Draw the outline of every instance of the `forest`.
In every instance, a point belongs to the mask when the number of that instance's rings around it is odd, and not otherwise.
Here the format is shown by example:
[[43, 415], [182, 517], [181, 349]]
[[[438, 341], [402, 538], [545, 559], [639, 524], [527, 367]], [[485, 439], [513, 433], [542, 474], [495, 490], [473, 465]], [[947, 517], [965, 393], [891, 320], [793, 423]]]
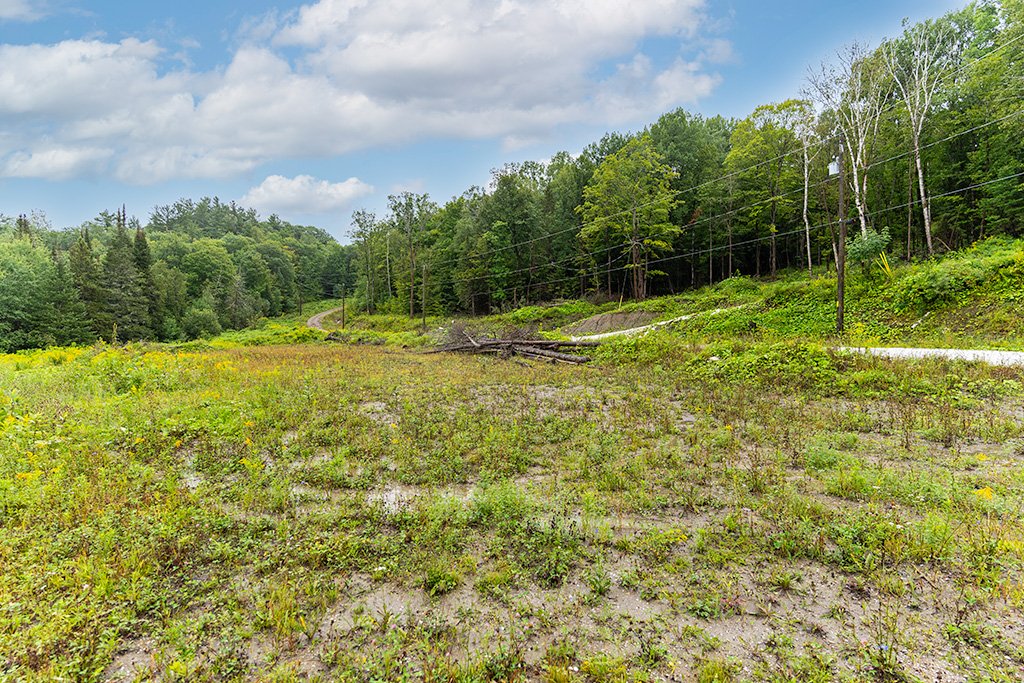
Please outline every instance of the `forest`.
[[86, 343], [99, 339], [110, 341], [194, 339], [246, 327], [258, 319], [301, 310], [305, 301], [327, 298], [348, 267], [349, 250], [318, 228], [292, 225], [273, 216], [261, 221], [255, 212], [205, 197], [198, 202], [185, 200], [154, 209], [145, 227], [123, 208], [104, 214], [74, 230], [56, 231], [40, 227], [41, 217], [20, 216], [9, 222], [0, 238], [0, 348], [10, 351], [28, 348]]
[[1021, 103], [1024, 98], [1024, 1], [983, 0], [933, 20], [904, 26], [902, 34], [877, 46], [847, 45], [826, 63], [809, 69], [804, 87], [789, 100], [761, 105], [742, 120], [672, 110], [639, 132], [610, 132], [578, 154], [559, 152], [548, 161], [508, 164], [493, 171], [487, 187], [472, 187], [441, 205], [426, 195], [407, 192], [390, 196], [386, 215], [354, 211], [349, 244], [341, 245], [323, 230], [288, 223], [218, 199], [185, 200], [153, 209], [145, 225], [121, 208], [69, 230], [52, 230], [42, 214], [0, 218], [0, 351], [105, 340], [190, 339], [248, 326], [260, 318], [301, 310], [304, 301], [345, 296], [369, 312], [479, 315], [523, 305], [569, 298], [642, 299], [745, 275], [774, 277], [779, 269], [804, 268], [812, 278], [835, 267], [840, 216], [848, 222], [850, 259], [867, 263], [882, 254], [909, 260], [930, 258], [993, 235], [1021, 236], [1024, 225], [1024, 141]]

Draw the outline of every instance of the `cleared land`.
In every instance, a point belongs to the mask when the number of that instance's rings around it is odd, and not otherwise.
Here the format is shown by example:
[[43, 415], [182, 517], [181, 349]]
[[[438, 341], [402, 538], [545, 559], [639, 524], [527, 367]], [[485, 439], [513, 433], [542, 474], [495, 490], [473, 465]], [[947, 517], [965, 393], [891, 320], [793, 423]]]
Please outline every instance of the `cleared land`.
[[547, 680], [551, 681], [772, 680], [1018, 680], [1024, 675], [1024, 523], [1024, 370], [930, 360], [911, 365], [795, 343], [698, 348], [657, 333], [602, 346], [597, 365], [584, 368], [414, 353], [386, 347], [282, 346], [186, 353], [98, 348], [1, 357], [0, 370], [0, 672], [10, 680]]

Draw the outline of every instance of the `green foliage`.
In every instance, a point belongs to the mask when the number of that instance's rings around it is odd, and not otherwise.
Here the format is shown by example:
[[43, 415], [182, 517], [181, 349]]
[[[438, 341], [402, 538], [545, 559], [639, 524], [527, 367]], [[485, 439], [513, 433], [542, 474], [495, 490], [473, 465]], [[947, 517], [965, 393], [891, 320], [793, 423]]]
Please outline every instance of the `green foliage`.
[[[297, 309], [303, 301], [332, 295], [337, 286], [355, 287], [348, 252], [319, 230], [286, 224], [274, 218], [261, 222], [254, 213], [207, 199], [195, 203], [183, 200], [170, 207], [158, 207], [145, 228], [122, 210], [113, 215], [105, 212], [76, 231], [60, 232], [34, 227], [11, 236], [0, 234], [0, 263], [19, 241], [38, 253], [38, 269], [33, 276], [33, 296], [22, 286], [20, 298], [5, 308], [17, 322], [6, 327], [0, 313], [0, 350], [93, 341], [98, 338], [121, 341], [209, 337], [225, 329], [245, 328], [264, 315], [277, 315]], [[29, 275], [12, 272], [7, 282], [13, 285]], [[36, 239], [49, 245], [49, 251], [32, 242]], [[39, 258], [46, 253], [51, 266]]]
[[512, 325], [523, 325], [540, 323], [555, 326], [563, 325], [599, 313], [601, 308], [587, 301], [570, 301], [568, 302], [542, 306], [525, 306], [495, 317], [495, 321]]
[[593, 249], [618, 250], [628, 259], [632, 298], [646, 299], [649, 275], [647, 262], [672, 250], [672, 242], [681, 229], [669, 221], [669, 214], [677, 201], [668, 184], [676, 175], [657, 151], [650, 136], [645, 134], [630, 140], [620, 150], [609, 156], [599, 165], [584, 192], [585, 201], [580, 210], [585, 221], [579, 237]]
[[889, 228], [885, 227], [878, 231], [870, 229], [865, 233], [857, 233], [847, 244], [847, 256], [850, 261], [865, 265], [873, 261], [884, 253], [891, 240]]
[[181, 322], [181, 328], [186, 337], [191, 339], [206, 338], [214, 336], [220, 333], [222, 328], [216, 314], [207, 302], [194, 304], [188, 311]]
[[458, 586], [459, 578], [451, 569], [443, 564], [431, 564], [426, 571], [423, 584], [425, 589], [429, 595], [434, 596], [442, 595], [450, 592]]
[[913, 273], [900, 280], [895, 287], [894, 297], [897, 305], [904, 310], [911, 310], [919, 313], [955, 303], [964, 303], [968, 297], [978, 294], [980, 290], [988, 289], [1004, 300], [1019, 301], [1024, 287], [1024, 251], [1019, 242], [1010, 242], [1004, 239], [992, 239], [974, 245], [971, 249], [922, 265]]

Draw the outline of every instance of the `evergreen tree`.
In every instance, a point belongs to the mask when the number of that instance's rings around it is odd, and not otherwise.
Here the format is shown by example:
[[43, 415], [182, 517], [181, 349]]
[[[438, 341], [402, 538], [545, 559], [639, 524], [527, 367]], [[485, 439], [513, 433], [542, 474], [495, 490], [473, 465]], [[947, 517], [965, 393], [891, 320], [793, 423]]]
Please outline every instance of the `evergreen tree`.
[[150, 248], [145, 233], [139, 225], [136, 230], [132, 246], [133, 252], [133, 261], [138, 274], [138, 278], [143, 294], [146, 299], [148, 319], [147, 326], [154, 331], [159, 331], [163, 317], [161, 309], [161, 299], [154, 280], [152, 269], [153, 261]]
[[119, 220], [113, 240], [104, 259], [102, 280], [106, 296], [106, 310], [111, 320], [111, 328], [104, 331], [104, 336], [111, 339], [134, 340], [152, 338], [152, 330], [149, 324], [148, 302], [140, 275], [135, 263], [133, 246], [126, 229], [123, 220]]
[[73, 277], [64, 257], [56, 252], [52, 252], [53, 265], [44, 287], [45, 318], [48, 335], [56, 345], [63, 346], [89, 342], [93, 337], [85, 304], [81, 299]]
[[93, 251], [91, 238], [88, 228], [84, 228], [69, 251], [69, 267], [74, 285], [85, 308], [87, 321], [94, 336], [101, 337], [111, 331], [113, 322], [106, 309], [106, 296], [100, 282], [99, 267]]
[[32, 231], [30, 222], [25, 214], [20, 214], [16, 220], [15, 227], [15, 234], [18, 239], [22, 239], [31, 242], [33, 241]]
[[37, 249], [24, 240], [17, 239], [12, 243], [0, 243], [0, 352], [11, 352], [23, 349], [46, 346], [50, 343], [46, 331], [42, 290], [45, 282], [47, 262], [45, 253], [40, 254]]

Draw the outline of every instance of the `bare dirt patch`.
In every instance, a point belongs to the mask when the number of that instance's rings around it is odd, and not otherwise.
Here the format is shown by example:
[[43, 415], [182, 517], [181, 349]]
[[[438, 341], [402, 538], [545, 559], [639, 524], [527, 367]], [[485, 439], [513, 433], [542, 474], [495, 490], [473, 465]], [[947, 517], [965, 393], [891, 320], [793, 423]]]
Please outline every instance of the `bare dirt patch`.
[[112, 662], [104, 672], [103, 679], [111, 682], [134, 681], [141, 675], [151, 672], [156, 648], [154, 640], [148, 637], [141, 637], [125, 641]]

